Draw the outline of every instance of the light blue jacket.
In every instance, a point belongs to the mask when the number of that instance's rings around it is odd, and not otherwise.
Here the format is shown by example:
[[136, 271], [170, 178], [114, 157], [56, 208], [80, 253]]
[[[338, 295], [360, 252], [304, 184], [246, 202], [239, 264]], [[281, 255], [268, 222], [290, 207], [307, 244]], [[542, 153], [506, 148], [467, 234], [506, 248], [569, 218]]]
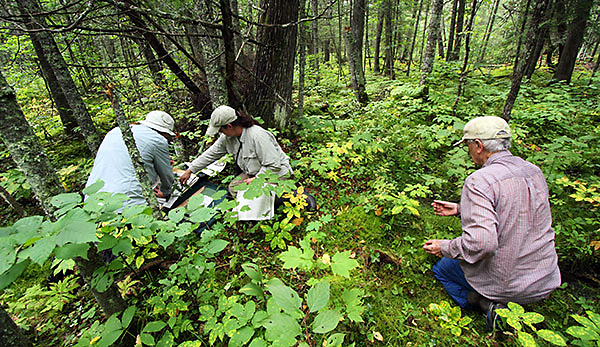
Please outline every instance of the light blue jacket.
[[[101, 179], [105, 183], [101, 191], [126, 194], [129, 198], [123, 205], [142, 205], [146, 204], [142, 191], [141, 185], [137, 179], [132, 162], [122, 137], [121, 130], [117, 127], [108, 132], [98, 150], [91, 173], [87, 180], [86, 187]], [[170, 164], [169, 147], [168, 140], [156, 131], [142, 124], [131, 126], [135, 142], [140, 154], [152, 185], [160, 181], [160, 191], [166, 195], [170, 195], [173, 184], [173, 171]]]

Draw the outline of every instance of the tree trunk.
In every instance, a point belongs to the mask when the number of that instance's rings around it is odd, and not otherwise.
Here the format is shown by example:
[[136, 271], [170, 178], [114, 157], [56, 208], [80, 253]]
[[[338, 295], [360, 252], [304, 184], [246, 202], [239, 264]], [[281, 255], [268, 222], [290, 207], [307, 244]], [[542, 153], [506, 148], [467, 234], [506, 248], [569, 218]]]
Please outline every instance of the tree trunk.
[[[23, 114], [18, 104], [13, 90], [7, 83], [4, 76], [0, 73], [0, 136], [10, 152], [11, 156], [25, 176], [35, 195], [39, 200], [46, 213], [52, 220], [54, 209], [50, 201], [51, 197], [66, 192], [38, 140]], [[99, 266], [104, 265], [95, 252], [95, 247], [90, 247], [87, 260], [79, 258], [74, 259], [76, 264], [104, 312], [108, 316], [116, 312], [120, 312], [127, 307], [114, 283], [104, 292], [100, 293], [91, 285], [91, 278], [93, 273]]]
[[457, 95], [452, 111], [452, 116], [455, 116], [460, 98], [464, 92], [464, 88], [466, 83], [466, 78], [468, 73], [467, 69], [470, 51], [470, 41], [471, 33], [473, 26], [477, 8], [477, 0], [473, 0], [471, 8], [471, 15], [467, 25], [466, 31], [465, 42], [465, 54], [460, 76], [459, 81]]
[[[151, 73], [152, 79], [156, 86], [162, 86], [163, 81], [163, 77], [161, 73], [162, 69], [161, 62], [156, 57], [151, 47], [146, 40], [136, 40], [142, 54]], [[141, 32], [139, 35], [142, 36]]]
[[[42, 30], [33, 34], [36, 38], [48, 63], [52, 68], [58, 84], [59, 84], [72, 112], [75, 117], [91, 153], [95, 156], [97, 149], [101, 142], [101, 139], [72, 78], [64, 59], [50, 33]], [[31, 30], [44, 28], [43, 22], [43, 18], [37, 19], [34, 15], [42, 12], [37, 3], [31, 0], [21, 0], [17, 2], [22, 15], [27, 19], [26, 27]]]
[[583, 41], [583, 39], [593, 1], [587, 0], [577, 0], [575, 7], [575, 18], [570, 26], [566, 41], [559, 60], [553, 79], [559, 81], [565, 81], [570, 84], [571, 78], [579, 50]]
[[442, 19], [440, 25], [440, 33], [438, 43], [438, 55], [440, 58], [444, 58], [445, 54], [444, 44], [445, 32], [445, 26], [443, 18], [443, 13], [442, 15]]
[[554, 10], [555, 19], [557, 23], [556, 27], [558, 40], [558, 53], [559, 55], [558, 60], [560, 61], [562, 53], [563, 53], [567, 34], [567, 29], [568, 13], [566, 4], [568, 0], [555, 0], [555, 12]]
[[481, 62], [484, 60], [485, 54], [489, 41], [495, 20], [499, 6], [500, 2], [500, 0], [495, 0], [494, 7], [493, 11], [488, 20], [488, 24], [486, 26], [486, 31], [484, 35], [484, 40], [479, 62]]
[[591, 84], [595, 74], [597, 71], [600, 65], [600, 52], [598, 52], [598, 55], [596, 63], [593, 69], [592, 73], [588, 82], [588, 85]]
[[508, 122], [510, 118], [510, 115], [519, 91], [521, 83], [525, 70], [526, 65], [525, 63], [534, 52], [537, 37], [546, 13], [550, 0], [534, 1], [532, 15], [528, 26], [529, 28], [527, 32], [525, 48], [522, 59], [520, 59], [521, 63], [516, 67], [512, 77], [511, 88], [507, 97], [502, 115], [502, 117]]
[[21, 330], [14, 322], [9, 315], [4, 309], [0, 308], [0, 345], [4, 347], [29, 347], [34, 345], [24, 336]]
[[419, 0], [419, 5], [416, 18], [415, 23], [413, 34], [408, 61], [407, 70], [406, 75], [409, 76], [413, 55], [414, 48], [419, 25], [420, 16], [422, 10], [423, 0]]
[[51, 96], [54, 101], [62, 123], [64, 128], [65, 134], [69, 135], [73, 135], [75, 127], [77, 126], [77, 121], [57, 79], [51, 66], [46, 57], [41, 44], [38, 39], [38, 35], [30, 32], [30, 38], [35, 51], [38, 58], [39, 66]]
[[424, 23], [421, 40], [421, 44], [419, 58], [419, 65], [421, 65], [423, 61], [423, 51], [425, 47], [426, 43], [425, 42], [425, 37], [427, 29], [429, 17], [430, 5], [428, 2], [427, 7], [425, 14], [425, 18]]
[[434, 0], [432, 8], [431, 17], [428, 29], [428, 37], [423, 62], [421, 68], [421, 76], [419, 85], [424, 85], [428, 76], [432, 71], [435, 58], [436, 43], [438, 42], [440, 34], [440, 29], [443, 10], [443, 0]]
[[366, 84], [364, 73], [362, 66], [362, 41], [364, 28], [365, 10], [365, 0], [355, 0], [353, 5], [352, 14], [352, 27], [348, 27], [344, 32], [344, 36], [346, 44], [348, 60], [352, 86], [355, 92], [356, 98], [359, 103], [364, 104], [369, 101], [365, 90]]
[[225, 0], [220, 0], [220, 5], [222, 20], [221, 35], [222, 33], [225, 62], [225, 84], [229, 105], [235, 108], [241, 108], [241, 102], [234, 85], [235, 65], [236, 60], [234, 28], [235, 21], [229, 1]]
[[385, 4], [385, 13], [384, 17], [385, 23], [385, 52], [384, 71], [384, 75], [392, 79], [396, 78], [395, 77], [394, 72], [394, 64], [393, 41], [392, 16], [392, 5], [391, 0], [382, 0]]
[[517, 44], [515, 56], [515, 60], [513, 66], [513, 75], [515, 71], [516, 71], [519, 64], [519, 61], [521, 54], [520, 54], [522, 43], [523, 38], [526, 33], [525, 31], [527, 23], [529, 10], [530, 6], [531, 0], [527, 0], [526, 4], [525, 5], [525, 9], [522, 15], [522, 19], [521, 28], [519, 34], [518, 42]]
[[450, 26], [448, 34], [449, 35], [448, 40], [447, 52], [446, 57], [446, 61], [451, 61], [453, 48], [454, 48], [454, 34], [456, 27], [456, 20], [457, 14], [458, 0], [453, 0], [452, 4], [451, 19]]
[[[299, 68], [299, 74], [298, 79], [299, 83], [298, 88], [298, 98], [297, 115], [299, 118], [303, 117], [304, 89], [305, 78], [306, 56], [306, 47], [307, 35], [304, 23], [300, 23], [298, 27], [298, 52], [299, 60], [298, 64]], [[306, 0], [299, 0], [299, 16], [301, 20], [306, 18]]]
[[462, 38], [464, 35], [463, 28], [464, 24], [465, 4], [466, 0], [458, 0], [458, 4], [457, 15], [456, 25], [455, 40], [453, 49], [451, 55], [451, 61], [455, 61], [459, 59]]
[[381, 38], [383, 30], [383, 24], [385, 11], [385, 7], [382, 1], [379, 5], [378, 20], [376, 28], [376, 32], [374, 50], [374, 61], [373, 70], [376, 74], [380, 73], [380, 66], [379, 62], [380, 58], [380, 50]]
[[[316, 17], [312, 22], [313, 49], [311, 53], [313, 56], [313, 69], [315, 73], [317, 83], [318, 85], [320, 77], [319, 70], [319, 62], [318, 53], [319, 47], [318, 24], [318, 20]], [[311, 9], [314, 17], [318, 16], [319, 12], [318, 11], [318, 0], [311, 0]]]
[[262, 26], [257, 29], [257, 41], [261, 43], [257, 50], [254, 68], [254, 80], [249, 99], [246, 105], [253, 116], [262, 117], [268, 127], [273, 127], [284, 130], [290, 122], [291, 114], [291, 100], [294, 64], [297, 36], [297, 25], [290, 25], [298, 20], [299, 0], [261, 0], [262, 13], [259, 22], [269, 26]]

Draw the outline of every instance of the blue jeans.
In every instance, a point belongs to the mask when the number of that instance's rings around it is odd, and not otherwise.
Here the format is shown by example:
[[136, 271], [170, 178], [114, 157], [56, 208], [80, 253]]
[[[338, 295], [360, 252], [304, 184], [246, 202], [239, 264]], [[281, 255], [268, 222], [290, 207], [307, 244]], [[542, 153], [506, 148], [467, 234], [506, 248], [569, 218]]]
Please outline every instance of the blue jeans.
[[468, 303], [467, 296], [468, 292], [475, 291], [466, 280], [464, 273], [459, 264], [459, 260], [444, 257], [436, 263], [433, 267], [434, 276], [441, 282], [447, 292], [456, 302], [461, 308], [474, 309], [472, 305]]

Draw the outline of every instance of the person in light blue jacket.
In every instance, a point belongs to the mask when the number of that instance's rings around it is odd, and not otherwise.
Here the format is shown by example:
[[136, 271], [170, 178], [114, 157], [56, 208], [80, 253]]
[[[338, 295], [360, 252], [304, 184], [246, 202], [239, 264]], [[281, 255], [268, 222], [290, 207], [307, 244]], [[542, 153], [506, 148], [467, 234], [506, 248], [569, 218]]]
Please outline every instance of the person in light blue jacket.
[[[161, 111], [152, 111], [147, 114], [145, 120], [131, 125], [131, 130], [137, 147], [152, 185], [156, 187], [154, 191], [156, 196], [167, 198], [171, 195], [173, 184], [173, 170], [170, 162], [169, 143], [175, 135], [174, 131], [174, 120], [168, 113]], [[134, 168], [121, 134], [120, 128], [116, 127], [107, 133], [98, 150], [91, 173], [87, 180], [86, 187], [100, 179], [105, 182], [102, 191], [127, 194], [128, 200], [124, 202], [124, 206], [133, 205], [145, 205], [146, 201], [142, 193], [142, 187], [136, 176]]]

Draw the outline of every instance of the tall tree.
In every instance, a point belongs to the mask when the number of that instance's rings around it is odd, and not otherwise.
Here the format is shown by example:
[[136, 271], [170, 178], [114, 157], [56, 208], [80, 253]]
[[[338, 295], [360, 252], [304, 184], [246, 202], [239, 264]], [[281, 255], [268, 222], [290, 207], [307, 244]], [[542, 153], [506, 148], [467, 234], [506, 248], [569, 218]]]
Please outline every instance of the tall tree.
[[394, 79], [394, 62], [393, 39], [392, 14], [392, 0], [382, 0], [385, 5], [385, 16], [384, 14], [385, 22], [385, 50], [384, 71], [384, 75], [390, 78]]
[[289, 124], [291, 116], [291, 102], [293, 75], [297, 36], [297, 25], [299, 4], [299, 0], [262, 0], [260, 6], [263, 11], [258, 22], [262, 25], [257, 28], [257, 40], [260, 44], [257, 49], [256, 58], [254, 66], [254, 80], [251, 88], [252, 92], [246, 105], [251, 114], [263, 118], [267, 126], [282, 129]]
[[[38, 17], [42, 12], [37, 2], [30, 0], [21, 0], [17, 2], [19, 10], [25, 21], [25, 25], [37, 47], [36, 51], [42, 54], [42, 57], [38, 57], [40, 61], [45, 60], [52, 70], [47, 72], [49, 76], [53, 74], [68, 105], [75, 117], [90, 151], [94, 156], [101, 141], [101, 139], [84, 103], [82, 98], [73, 80], [67, 65], [52, 36], [46, 29], [45, 20], [43, 17]], [[56, 94], [60, 94], [60, 90], [55, 90]], [[61, 107], [67, 107], [65, 104]]]
[[493, 10], [488, 19], [488, 21], [484, 35], [483, 43], [481, 53], [479, 58], [479, 62], [483, 62], [487, 48], [491, 34], [497, 14], [500, 2], [500, 0], [494, 0]]
[[311, 53], [313, 56], [313, 69], [315, 72], [315, 76], [318, 83], [320, 77], [319, 70], [319, 59], [318, 55], [319, 51], [319, 43], [318, 18], [319, 12], [318, 0], [311, 0], [311, 10], [314, 18], [312, 21], [312, 33], [313, 43], [312, 45], [313, 49]]
[[419, 4], [418, 8], [414, 27], [411, 44], [410, 51], [408, 59], [407, 70], [406, 75], [409, 76], [413, 55], [414, 48], [416, 40], [419, 24], [420, 17], [422, 9], [423, 4], [423, 0], [419, 0]]
[[376, 31], [374, 49], [374, 62], [373, 69], [374, 73], [380, 73], [380, 52], [381, 38], [383, 31], [383, 27], [385, 8], [383, 1], [379, 5], [378, 14], [377, 18], [378, 18], [377, 22]]
[[589, 0], [577, 0], [574, 5], [575, 17], [570, 25], [566, 41], [559, 60], [553, 79], [559, 81], [565, 81], [570, 84], [571, 78], [579, 50], [583, 41], [583, 38], [589, 17], [593, 1]]
[[[304, 23], [300, 23], [298, 29], [298, 52], [299, 60], [298, 65], [299, 69], [298, 84], [298, 104], [297, 111], [298, 117], [303, 117], [304, 95], [305, 72], [306, 62], [306, 45], [307, 35]], [[299, 0], [299, 16], [302, 21], [306, 16], [306, 0]]]
[[541, 25], [545, 17], [546, 12], [548, 8], [550, 0], [541, 0], [539, 1], [534, 1], [529, 22], [526, 36], [526, 40], [521, 59], [519, 59], [519, 65], [514, 67], [513, 75], [511, 83], [511, 87], [506, 100], [502, 116], [507, 121], [509, 121], [511, 112], [520, 89], [522, 79], [524, 75], [528, 59], [534, 52], [539, 31], [542, 30]]
[[465, 4], [466, 0], [458, 0], [458, 5], [456, 23], [456, 28], [454, 44], [449, 60], [454, 61], [458, 60], [460, 55], [460, 50], [462, 43], [462, 38], [464, 35], [463, 29], [464, 23], [465, 8]]
[[352, 86], [355, 92], [356, 98], [358, 102], [363, 104], [368, 101], [368, 97], [366, 93], [366, 84], [363, 67], [362, 66], [362, 48], [364, 28], [365, 12], [365, 0], [354, 0], [352, 11], [352, 26], [345, 29], [344, 34], [345, 40]]
[[[50, 201], [51, 197], [65, 192], [64, 188], [38, 140], [17, 103], [16, 96], [13, 90], [6, 81], [4, 77], [0, 72], [0, 132], [0, 137], [7, 147], [13, 159], [23, 173], [44, 210], [49, 217], [53, 218], [54, 208]], [[125, 310], [126, 306], [114, 282], [105, 292], [100, 292], [91, 284], [95, 270], [104, 265], [97, 253], [95, 247], [89, 247], [88, 260], [77, 256], [74, 260], [85, 281], [89, 286], [92, 293], [107, 316]]]
[[458, 0], [452, 0], [451, 18], [449, 31], [448, 34], [448, 43], [446, 57], [446, 61], [451, 61], [452, 52], [454, 47], [454, 35], [456, 27], [456, 21], [458, 5]]
[[454, 104], [452, 110], [452, 116], [456, 115], [458, 104], [461, 97], [464, 92], [464, 88], [466, 83], [466, 78], [468, 73], [467, 69], [469, 60], [470, 48], [470, 39], [475, 17], [476, 16], [478, 0], [473, 0], [471, 7], [471, 14], [466, 28], [465, 43], [465, 53], [461, 70], [458, 86], [457, 96]]
[[421, 68], [421, 75], [419, 85], [425, 85], [427, 76], [432, 72], [435, 57], [436, 45], [439, 40], [441, 23], [443, 8], [443, 0], [434, 0], [431, 13], [431, 17], [428, 28], [428, 35], [423, 62]]

